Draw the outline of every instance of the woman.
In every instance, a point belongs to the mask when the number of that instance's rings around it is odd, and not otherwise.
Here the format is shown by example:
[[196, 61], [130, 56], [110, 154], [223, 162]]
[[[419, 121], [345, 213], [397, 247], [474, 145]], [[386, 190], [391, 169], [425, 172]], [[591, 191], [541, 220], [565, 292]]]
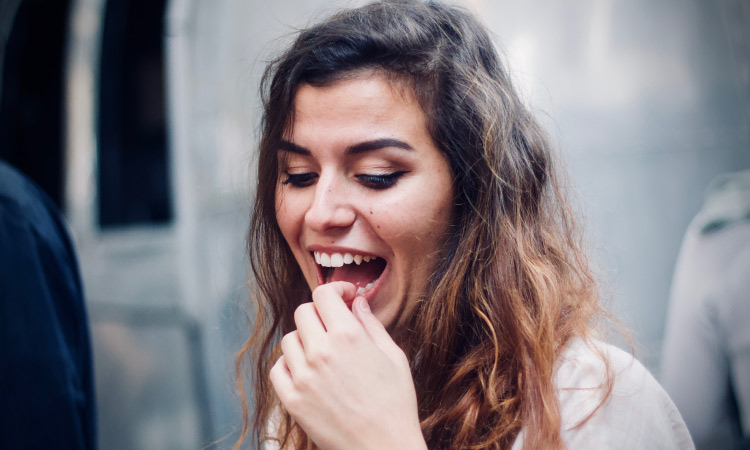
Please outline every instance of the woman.
[[467, 13], [441, 4], [399, 0], [344, 11], [300, 33], [290, 48], [266, 69], [263, 85], [265, 111], [260, 151], [257, 194], [248, 247], [259, 290], [254, 336], [239, 355], [254, 354], [255, 413], [251, 426], [256, 440], [272, 447], [301, 449], [594, 448], [629, 447], [688, 448], [692, 445], [677, 411], [650, 375], [625, 353], [594, 341], [592, 327], [602, 313], [595, 285], [557, 179], [544, 133], [519, 100], [484, 28]]

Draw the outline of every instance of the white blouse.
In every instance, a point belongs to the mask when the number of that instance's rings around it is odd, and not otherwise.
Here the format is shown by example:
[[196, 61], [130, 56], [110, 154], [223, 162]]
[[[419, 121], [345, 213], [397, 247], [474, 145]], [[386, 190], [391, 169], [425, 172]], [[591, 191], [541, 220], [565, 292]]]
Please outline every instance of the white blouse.
[[[683, 419], [670, 398], [646, 368], [629, 354], [613, 346], [596, 341], [590, 345], [607, 358], [615, 375], [613, 390], [609, 397], [583, 426], [575, 427], [599, 405], [604, 390], [601, 386], [605, 378], [605, 368], [602, 358], [583, 341], [576, 339], [562, 355], [555, 379], [562, 416], [562, 437], [568, 449], [679, 450], [695, 448]], [[512, 450], [520, 450], [523, 445], [523, 431], [513, 445]]]

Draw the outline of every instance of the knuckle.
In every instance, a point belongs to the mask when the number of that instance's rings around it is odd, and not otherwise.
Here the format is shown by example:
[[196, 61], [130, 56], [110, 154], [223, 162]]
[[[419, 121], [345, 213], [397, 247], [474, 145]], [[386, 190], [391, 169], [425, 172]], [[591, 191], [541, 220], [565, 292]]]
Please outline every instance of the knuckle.
[[312, 293], [313, 301], [319, 301], [325, 297], [331, 296], [335, 296], [340, 297], [345, 290], [345, 286], [351, 284], [343, 281], [336, 281], [320, 285], [314, 289]]
[[297, 323], [305, 316], [315, 311], [314, 304], [310, 302], [306, 302], [301, 304], [295, 309], [294, 316], [295, 323]]
[[277, 376], [282, 364], [281, 362], [281, 358], [279, 358], [271, 368], [269, 372], [269, 377], [272, 383], [276, 378]]
[[288, 347], [296, 342], [298, 338], [297, 335], [297, 331], [295, 330], [283, 336], [281, 340], [281, 344], [282, 350]]
[[298, 416], [300, 411], [303, 407], [303, 400], [301, 396], [295, 392], [290, 392], [281, 400], [288, 412], [293, 416]]
[[329, 282], [328, 284], [326, 284], [320, 285], [313, 290], [312, 295], [314, 301], [318, 301], [324, 296], [331, 293], [333, 288]]
[[309, 349], [306, 354], [307, 358], [309, 364], [314, 367], [318, 367], [329, 364], [333, 355], [331, 350], [326, 346], [322, 346]]
[[284, 373], [285, 369], [284, 356], [281, 356], [271, 368], [269, 372], [269, 378], [272, 384], [277, 388], [277, 384], [282, 378], [285, 374]]
[[357, 330], [350, 327], [343, 327], [331, 332], [332, 338], [341, 343], [348, 345], [352, 345], [357, 343], [360, 337], [360, 333], [357, 332]]
[[406, 367], [409, 368], [410, 364], [410, 363], [406, 354], [401, 348], [397, 347], [394, 350], [394, 355], [395, 361], [401, 365]]
[[316, 383], [316, 378], [312, 372], [306, 370], [304, 371], [299, 371], [294, 377], [294, 384], [297, 390], [304, 392], [311, 391], [315, 389]]

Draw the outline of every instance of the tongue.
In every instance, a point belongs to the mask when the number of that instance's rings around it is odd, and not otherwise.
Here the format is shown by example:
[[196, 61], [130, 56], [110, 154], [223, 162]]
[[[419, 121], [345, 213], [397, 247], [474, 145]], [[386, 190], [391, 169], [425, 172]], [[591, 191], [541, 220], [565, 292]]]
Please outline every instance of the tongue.
[[382, 258], [378, 258], [369, 262], [362, 262], [361, 265], [352, 264], [348, 264], [341, 267], [335, 268], [329, 281], [346, 281], [355, 285], [355, 287], [365, 287], [366, 285], [379, 277], [385, 268], [385, 262]]

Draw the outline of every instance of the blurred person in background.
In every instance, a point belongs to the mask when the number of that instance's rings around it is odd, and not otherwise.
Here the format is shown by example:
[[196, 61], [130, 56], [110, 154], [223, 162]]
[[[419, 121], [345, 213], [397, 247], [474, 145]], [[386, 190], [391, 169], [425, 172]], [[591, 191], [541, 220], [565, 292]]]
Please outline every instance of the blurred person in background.
[[62, 216], [52, 201], [32, 182], [10, 166], [0, 161], [0, 390], [0, 449], [44, 450], [51, 449], [96, 449], [96, 415], [90, 334], [81, 281], [75, 251]]
[[734, 428], [736, 447], [750, 450], [750, 170], [718, 176], [707, 189], [703, 207], [691, 223], [685, 235], [673, 278], [662, 363], [662, 379], [664, 386], [681, 412], [698, 448], [710, 448], [721, 423], [729, 420]]
[[674, 404], [644, 367], [625, 352], [597, 340], [597, 323], [606, 318], [546, 136], [518, 97], [484, 27], [466, 11], [434, 2], [392, 1], [343, 11], [299, 33], [291, 46], [267, 68], [263, 81], [264, 109], [256, 201], [248, 239], [249, 255], [258, 286], [254, 335], [237, 357], [240, 377], [245, 357], [253, 355], [254, 417], [249, 419], [246, 404], [243, 438], [249, 433], [254, 443], [270, 449], [461, 448], [490, 449], [691, 449], [693, 443]]

